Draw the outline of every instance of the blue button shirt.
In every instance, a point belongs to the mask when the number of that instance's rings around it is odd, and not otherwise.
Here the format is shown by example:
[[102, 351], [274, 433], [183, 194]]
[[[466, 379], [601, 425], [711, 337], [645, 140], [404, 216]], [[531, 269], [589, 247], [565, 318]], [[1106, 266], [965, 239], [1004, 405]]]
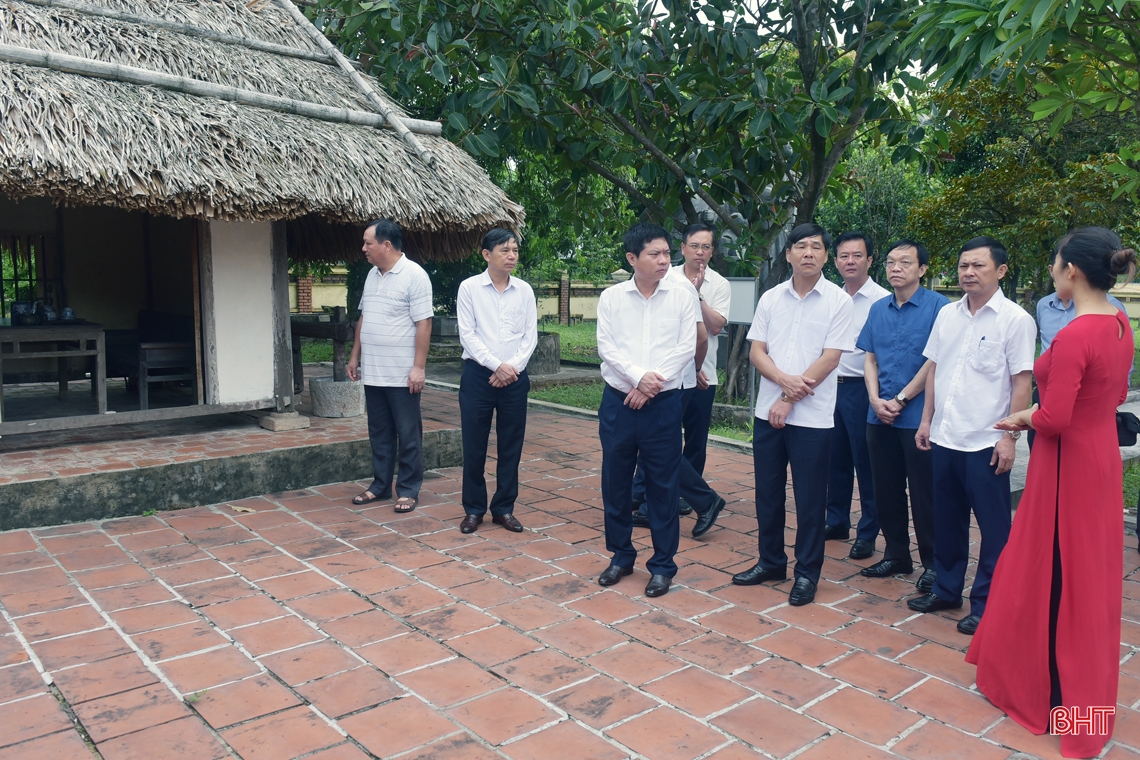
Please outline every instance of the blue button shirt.
[[[1058, 332], [1072, 321], [1075, 316], [1075, 303], [1070, 301], [1068, 308], [1064, 307], [1055, 292], [1039, 300], [1037, 307], [1037, 318], [1040, 334], [1042, 354], [1047, 350]], [[1125, 306], [1117, 299], [1109, 294], [1108, 301], [1128, 317]]]
[[[880, 397], [886, 399], [894, 398], [912, 380], [926, 361], [923, 352], [939, 311], [950, 302], [944, 295], [919, 287], [911, 298], [900, 307], [894, 295], [881, 299], [872, 305], [866, 322], [856, 342], [858, 348], [874, 354], [878, 365]], [[894, 423], [894, 427], [917, 430], [921, 423], [924, 395], [920, 393], [908, 402]], [[870, 424], [882, 424], [871, 408], [867, 418]]]

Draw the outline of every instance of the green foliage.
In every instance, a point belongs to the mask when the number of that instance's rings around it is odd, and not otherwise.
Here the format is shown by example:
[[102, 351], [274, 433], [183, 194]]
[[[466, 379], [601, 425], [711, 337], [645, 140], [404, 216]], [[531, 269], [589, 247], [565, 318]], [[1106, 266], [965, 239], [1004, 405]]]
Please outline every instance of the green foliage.
[[530, 398], [582, 409], [596, 410], [600, 408], [603, 393], [605, 386], [603, 382], [594, 383], [558, 386], [539, 389], [532, 389], [529, 393]]
[[[911, 38], [920, 48], [925, 67], [936, 69], [941, 81], [960, 89], [988, 74], [996, 78], [1011, 77], [1020, 94], [1031, 88], [1040, 96], [1029, 106], [1035, 120], [1049, 120], [1049, 135], [1055, 138], [1070, 121], [1100, 113], [1131, 113], [1133, 120], [1140, 115], [1140, 6], [1133, 0], [925, 0], [915, 14], [916, 27]], [[1113, 198], [1126, 193], [1134, 197], [1140, 188], [1140, 157], [1131, 150], [1122, 150], [1110, 171], [1117, 177]]]
[[596, 322], [582, 322], [570, 325], [562, 325], [554, 321], [543, 321], [538, 325], [541, 331], [559, 333], [560, 355], [563, 360], [584, 362], [600, 365], [601, 361], [597, 353]]
[[[418, 116], [445, 119], [445, 134], [482, 160], [521, 156], [524, 147], [561, 183], [550, 196], [566, 218], [574, 218], [586, 179], [600, 177], [624, 195], [630, 211], [669, 225], [676, 215], [695, 222], [701, 202], [737, 237], [741, 250], [762, 260], [794, 208], [801, 220], [812, 218], [829, 179], [850, 143], [863, 132], [874, 132], [908, 156], [924, 132], [911, 124], [907, 102], [923, 83], [903, 70], [910, 65], [902, 41], [915, 0], [665, 0], [641, 3], [580, 0], [319, 0], [313, 15], [327, 34], [380, 78], [389, 91]], [[558, 256], [571, 250], [551, 235]], [[598, 257], [583, 244], [581, 256], [592, 262]], [[598, 198], [597, 190], [586, 181], [585, 195]], [[570, 262], [589, 270], [593, 264]]]
[[[835, 237], [846, 231], [857, 230], [869, 234], [876, 248], [870, 276], [879, 282], [885, 282], [884, 265], [886, 247], [898, 239], [909, 235], [908, 216], [911, 208], [921, 200], [934, 194], [941, 184], [937, 179], [924, 175], [917, 162], [895, 162], [886, 146], [865, 145], [849, 152], [843, 173], [833, 177], [834, 192], [821, 201], [816, 221]], [[827, 266], [835, 278], [839, 278], [832, 259]]]

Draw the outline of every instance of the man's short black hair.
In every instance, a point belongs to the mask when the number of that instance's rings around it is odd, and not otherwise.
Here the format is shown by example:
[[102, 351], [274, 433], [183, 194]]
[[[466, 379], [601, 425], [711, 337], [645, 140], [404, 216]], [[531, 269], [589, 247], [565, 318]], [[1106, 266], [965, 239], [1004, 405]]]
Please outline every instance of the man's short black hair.
[[987, 236], [978, 236], [966, 242], [959, 251], [959, 255], [967, 251], [982, 248], [988, 248], [995, 267], [1008, 264], [1008, 255], [1006, 247], [994, 238]]
[[794, 245], [802, 240], [820, 235], [825, 249], [831, 248], [831, 238], [829, 233], [825, 229], [818, 225], [813, 223], [806, 223], [795, 226], [789, 235], [786, 248], [791, 249]]
[[512, 230], [505, 228], [492, 228], [484, 237], [482, 243], [481, 250], [493, 251], [498, 246], [506, 243], [512, 240], [517, 244], [519, 244], [518, 236]]
[[666, 230], [659, 225], [648, 223], [639, 223], [628, 230], [623, 236], [623, 243], [625, 251], [639, 257], [647, 244], [657, 239], [664, 239], [668, 242], [669, 236]]
[[847, 241], [858, 240], [863, 242], [867, 258], [873, 258], [874, 252], [874, 245], [869, 235], [859, 231], [852, 230], [842, 233], [834, 242], [833, 254], [838, 255], [838, 247]]
[[916, 250], [920, 266], [924, 266], [928, 265], [929, 257], [927, 249], [921, 244], [910, 239], [903, 238], [894, 242], [887, 250], [887, 255], [895, 249], [907, 247], [912, 247]]
[[390, 220], [386, 219], [381, 219], [370, 223], [366, 229], [372, 229], [375, 240], [380, 243], [386, 240], [390, 242], [393, 248], [398, 251], [402, 251], [402, 230], [397, 224]]
[[682, 232], [682, 243], [687, 243], [693, 235], [703, 232], [707, 232], [712, 233], [713, 237], [712, 245], [715, 250], [716, 246], [716, 238], [715, 229], [710, 225], [702, 222], [699, 222], [688, 225]]

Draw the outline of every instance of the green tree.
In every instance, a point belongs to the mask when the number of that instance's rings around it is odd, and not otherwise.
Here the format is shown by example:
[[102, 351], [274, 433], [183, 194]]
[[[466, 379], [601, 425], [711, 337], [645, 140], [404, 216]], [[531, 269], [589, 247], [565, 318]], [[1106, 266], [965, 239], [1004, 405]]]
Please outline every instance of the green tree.
[[[1140, 4], [1133, 0], [925, 0], [915, 14], [916, 26], [910, 38], [920, 52], [925, 68], [936, 70], [940, 82], [960, 89], [988, 73], [996, 79], [1011, 75], [1020, 93], [1032, 86], [1040, 97], [1031, 105], [1035, 120], [1051, 118], [1050, 131], [1055, 137], [1069, 121], [1098, 113], [1130, 113], [1134, 122], [1140, 115]], [[1140, 151], [1134, 146], [1122, 146], [1112, 171], [1121, 178], [1113, 193], [1135, 195], [1140, 186]]]

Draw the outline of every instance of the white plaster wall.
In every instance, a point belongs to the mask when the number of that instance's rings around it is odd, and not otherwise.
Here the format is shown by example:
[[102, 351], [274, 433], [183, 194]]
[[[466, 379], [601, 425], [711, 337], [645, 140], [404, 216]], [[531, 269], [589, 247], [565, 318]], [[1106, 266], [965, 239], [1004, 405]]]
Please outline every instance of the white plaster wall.
[[271, 247], [271, 222], [210, 222], [213, 270], [214, 314], [217, 354], [218, 402], [223, 403], [260, 400], [273, 397], [273, 321]]

